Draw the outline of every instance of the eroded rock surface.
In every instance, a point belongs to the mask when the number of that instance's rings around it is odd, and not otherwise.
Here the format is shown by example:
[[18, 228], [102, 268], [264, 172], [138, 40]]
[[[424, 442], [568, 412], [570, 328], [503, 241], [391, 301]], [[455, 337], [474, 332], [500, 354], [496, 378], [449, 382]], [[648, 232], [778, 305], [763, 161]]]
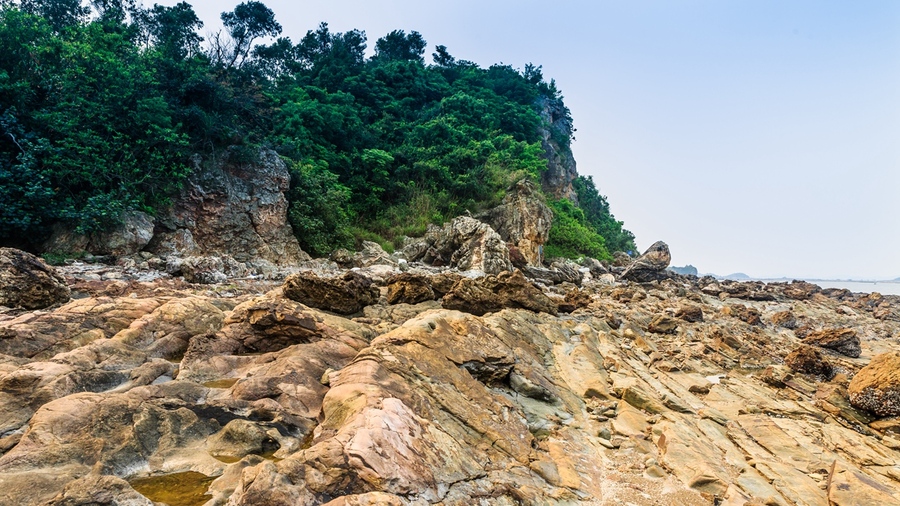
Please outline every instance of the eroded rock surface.
[[[875, 316], [900, 307], [900, 298], [811, 290], [787, 284], [711, 285], [711, 281], [677, 277], [654, 283], [606, 285], [587, 278], [583, 284], [536, 285], [517, 271], [471, 279], [452, 272], [425, 275], [421, 272], [384, 277], [384, 292], [410, 293], [409, 300], [389, 304], [371, 284], [357, 290], [374, 297], [356, 318], [340, 317], [286, 296], [291, 288], [229, 280], [229, 287], [71, 280], [85, 297], [50, 310], [0, 312], [0, 505], [165, 504], [161, 489], [187, 482], [196, 501], [219, 505], [428, 505], [561, 504], [618, 505], [893, 504], [900, 493], [900, 423], [897, 418], [900, 323]], [[819, 329], [853, 329], [861, 350], [857, 358], [832, 348], [802, 344]], [[789, 329], [778, 315], [788, 311], [806, 328]], [[414, 295], [430, 284], [434, 300]]]
[[460, 216], [447, 223], [442, 227], [431, 226], [423, 237], [404, 247], [404, 252], [410, 261], [420, 261], [437, 266], [453, 267], [463, 271], [474, 270], [489, 274], [495, 274], [512, 269], [508, 247], [499, 234], [487, 224], [467, 216]]
[[671, 260], [671, 256], [667, 244], [661, 241], [658, 241], [652, 245], [639, 257], [632, 262], [622, 273], [620, 277], [625, 280], [640, 282], [647, 282], [664, 279], [668, 276], [666, 270]]
[[0, 306], [13, 307], [21, 307], [27, 309], [39, 309], [68, 301], [70, 296], [70, 291], [63, 277], [52, 267], [43, 262], [40, 258], [23, 251], [11, 248], [0, 248]]
[[284, 293], [287, 298], [315, 307], [343, 314], [350, 314], [358, 312], [364, 307], [373, 303], [378, 300], [379, 292], [368, 277], [351, 271], [337, 278], [320, 277], [311, 272], [302, 272], [289, 276], [285, 281], [283, 287]]

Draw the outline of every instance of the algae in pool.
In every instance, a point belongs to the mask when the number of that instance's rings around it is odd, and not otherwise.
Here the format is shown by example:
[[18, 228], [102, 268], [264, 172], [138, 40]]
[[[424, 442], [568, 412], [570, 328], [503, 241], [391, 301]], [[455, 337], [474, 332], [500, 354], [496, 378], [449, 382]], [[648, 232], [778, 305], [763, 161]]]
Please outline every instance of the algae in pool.
[[216, 479], [197, 472], [189, 471], [178, 473], [134, 479], [130, 481], [130, 485], [138, 492], [152, 501], [164, 503], [170, 506], [198, 506], [203, 504], [211, 498], [207, 493], [211, 482]]
[[203, 383], [203, 386], [210, 388], [220, 388], [222, 389], [229, 388], [235, 384], [238, 380], [238, 378], [229, 378], [223, 379], [215, 380]]

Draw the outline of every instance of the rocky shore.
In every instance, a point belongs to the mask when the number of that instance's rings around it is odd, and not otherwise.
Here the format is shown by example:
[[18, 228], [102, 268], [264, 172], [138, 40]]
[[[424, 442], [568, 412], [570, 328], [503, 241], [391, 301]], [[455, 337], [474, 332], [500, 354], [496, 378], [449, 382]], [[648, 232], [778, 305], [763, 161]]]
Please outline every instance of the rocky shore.
[[108, 505], [487, 504], [784, 505], [898, 504], [900, 485], [900, 298], [823, 289], [808, 283], [731, 282], [666, 273], [668, 250], [657, 244], [629, 268], [561, 262], [551, 267], [513, 266], [484, 253], [493, 240], [461, 221], [454, 227], [471, 240], [447, 239], [454, 226], [419, 248], [424, 258], [441, 259], [440, 241], [465, 252], [466, 264], [499, 267], [493, 275], [396, 259], [372, 245], [367, 252], [308, 262], [285, 279], [233, 278], [217, 284], [195, 284], [151, 268], [153, 258], [120, 259], [117, 264], [74, 262], [56, 269], [4, 248], [2, 270], [0, 322], [0, 505]]

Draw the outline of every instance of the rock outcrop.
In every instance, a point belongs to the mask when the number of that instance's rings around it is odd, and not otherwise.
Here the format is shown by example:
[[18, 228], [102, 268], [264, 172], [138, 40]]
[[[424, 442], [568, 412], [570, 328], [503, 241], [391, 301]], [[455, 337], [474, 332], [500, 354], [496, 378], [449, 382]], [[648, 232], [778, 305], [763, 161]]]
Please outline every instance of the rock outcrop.
[[870, 411], [880, 416], [900, 416], [900, 351], [893, 351], [875, 357], [853, 377], [848, 390], [850, 402], [858, 408]]
[[95, 255], [110, 255], [121, 256], [134, 254], [142, 250], [153, 238], [155, 224], [152, 217], [140, 211], [129, 211], [122, 214], [118, 222], [110, 229], [89, 234], [82, 234], [77, 232], [71, 227], [60, 224], [55, 225], [52, 229], [51, 236], [41, 248], [45, 251], [54, 253], [71, 254], [82, 253], [86, 252]]
[[861, 352], [860, 340], [855, 330], [848, 328], [838, 328], [836, 329], [826, 329], [812, 332], [803, 339], [803, 343], [833, 350], [846, 356], [856, 358], [860, 356]]
[[538, 312], [542, 311], [556, 315], [558, 310], [557, 305], [530, 282], [518, 270], [513, 272], [505, 272], [476, 279], [470, 278], [461, 278], [443, 298], [443, 307], [463, 311], [477, 315], [498, 311], [504, 308], [523, 308]]
[[572, 120], [568, 110], [561, 100], [547, 97], [540, 97], [539, 104], [543, 125], [540, 131], [543, 150], [548, 163], [548, 169], [541, 174], [541, 185], [544, 192], [556, 199], [566, 198], [573, 202], [577, 203], [578, 199], [572, 183], [578, 176], [575, 160], [570, 149], [564, 145], [573, 132]]
[[[900, 322], [876, 318], [875, 311], [900, 309], [900, 298], [819, 290], [806, 299], [794, 298], [789, 284], [757, 284], [705, 293], [709, 280], [675, 277], [654, 283], [624, 283], [611, 287], [586, 277], [581, 286], [533, 284], [518, 272], [476, 278], [413, 264], [408, 273], [385, 276], [383, 290], [414, 294], [427, 285], [444, 301], [375, 300], [350, 319], [287, 298], [288, 287], [262, 280], [229, 280], [228, 285], [200, 286], [170, 280], [77, 279], [94, 273], [73, 265], [60, 267], [82, 298], [42, 311], [0, 310], [0, 505], [173, 504], [179, 500], [220, 505], [391, 505], [548, 504], [823, 505], [894, 504], [900, 490], [900, 423], [897, 413]], [[858, 359], [800, 342], [817, 329], [855, 329], [861, 351]], [[789, 310], [810, 330], [792, 332], [776, 324], [774, 315]], [[458, 311], [440, 304], [463, 299], [476, 302]], [[825, 359], [833, 368], [834, 377], [818, 368]], [[371, 285], [354, 290], [376, 296]], [[737, 308], [756, 318], [736, 318]], [[554, 305], [572, 313], [552, 315]]]
[[661, 241], [658, 241], [652, 245], [639, 257], [630, 264], [620, 276], [624, 280], [639, 282], [647, 282], [664, 279], [669, 276], [666, 270], [671, 260], [671, 256], [667, 244]]
[[289, 188], [290, 174], [285, 164], [274, 151], [262, 150], [256, 161], [242, 161], [237, 151], [231, 150], [220, 160], [202, 160], [196, 156], [194, 160], [194, 172], [189, 178], [182, 193], [174, 202], [172, 206], [158, 217], [154, 237], [146, 249], [161, 256], [229, 256], [238, 262], [253, 264], [262, 261], [277, 265], [293, 264], [310, 258], [302, 251], [287, 221], [287, 201], [284, 194]]
[[49, 266], [39, 258], [29, 253], [11, 248], [0, 248], [0, 306], [17, 307], [28, 309], [39, 309], [66, 302], [70, 299], [70, 291], [64, 279], [53, 267]]
[[502, 204], [478, 216], [478, 219], [487, 223], [499, 234], [501, 238], [522, 255], [527, 265], [540, 266], [542, 262], [542, 248], [548, 238], [553, 219], [553, 212], [544, 202], [537, 187], [529, 179], [523, 179], [509, 188]]
[[512, 269], [507, 245], [496, 231], [488, 225], [469, 216], [460, 216], [447, 223], [442, 227], [430, 226], [424, 237], [404, 247], [403, 251], [410, 261], [421, 261], [436, 266], [453, 267], [463, 271], [474, 270], [489, 274], [495, 274]]
[[350, 314], [358, 312], [364, 307], [377, 301], [380, 294], [378, 289], [372, 284], [372, 280], [356, 272], [350, 271], [339, 277], [333, 278], [320, 277], [311, 272], [302, 272], [291, 275], [284, 281], [283, 290], [285, 297], [315, 308], [323, 309], [342, 314]]

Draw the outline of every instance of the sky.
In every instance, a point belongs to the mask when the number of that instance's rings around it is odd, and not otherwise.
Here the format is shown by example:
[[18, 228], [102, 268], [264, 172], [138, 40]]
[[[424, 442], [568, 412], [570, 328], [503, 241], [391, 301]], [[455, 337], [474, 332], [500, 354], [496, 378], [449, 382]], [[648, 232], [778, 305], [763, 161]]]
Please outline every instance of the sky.
[[[498, 62], [522, 69], [528, 62], [542, 66], [545, 79], [554, 79], [572, 113], [576, 130], [573, 151], [580, 174], [593, 176], [599, 191], [607, 197], [616, 218], [635, 234], [640, 250], [661, 239], [671, 247], [673, 265], [693, 264], [703, 273], [746, 273], [755, 277], [890, 279], [900, 276], [900, 1], [724, 1], [642, 1], [420, 0], [343, 0], [309, 1], [264, 0], [294, 42], [323, 20], [338, 33], [355, 28], [366, 31], [370, 52], [378, 38], [395, 29], [419, 31], [429, 43], [427, 62], [436, 44], [446, 45], [451, 55], [487, 66]], [[217, 28], [219, 14], [238, 2], [195, 0], [192, 4], [208, 30]]]

